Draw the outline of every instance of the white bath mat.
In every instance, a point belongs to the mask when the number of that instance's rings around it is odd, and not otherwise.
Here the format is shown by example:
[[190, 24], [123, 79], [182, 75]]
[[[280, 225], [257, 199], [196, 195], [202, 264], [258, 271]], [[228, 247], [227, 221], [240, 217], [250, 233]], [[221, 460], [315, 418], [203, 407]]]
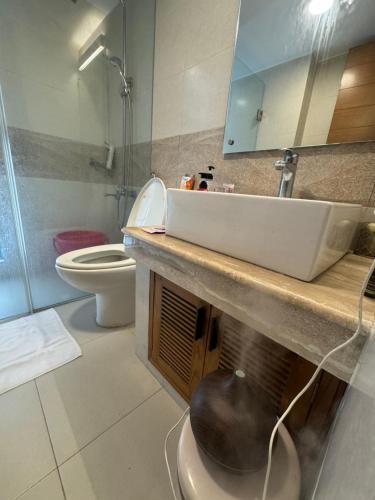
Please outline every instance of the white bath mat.
[[45, 311], [5, 323], [0, 325], [0, 394], [31, 380], [64, 364], [82, 355], [82, 351], [77, 343], [66, 329], [57, 313], [53, 308]]

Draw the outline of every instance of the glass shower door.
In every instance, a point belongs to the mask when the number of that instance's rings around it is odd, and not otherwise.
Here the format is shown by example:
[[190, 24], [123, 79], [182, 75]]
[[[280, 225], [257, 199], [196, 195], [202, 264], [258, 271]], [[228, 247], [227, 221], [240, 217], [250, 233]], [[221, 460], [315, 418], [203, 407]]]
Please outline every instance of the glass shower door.
[[96, 7], [93, 2], [76, 2], [56, 0], [45, 2], [31, 0], [27, 2], [0, 2], [0, 80], [3, 90], [5, 110], [19, 204], [19, 211], [27, 254], [27, 270], [30, 284], [33, 311], [86, 296], [87, 293], [72, 287], [59, 277], [55, 269], [55, 261], [60, 254], [88, 246], [114, 241], [115, 211], [114, 199], [104, 196], [112, 191], [117, 183], [116, 172], [108, 172], [104, 167], [106, 160], [106, 145], [105, 72], [108, 65], [103, 52], [83, 71], [79, 71], [79, 58], [98, 33], [103, 31], [107, 38], [118, 26], [107, 21], [107, 12]]
[[[120, 243], [122, 239], [121, 227], [125, 224], [137, 193], [150, 177], [151, 149], [151, 125], [155, 6], [155, 0], [116, 2], [82, 2], [54, 0], [24, 2], [0, 1], [0, 81], [2, 86], [7, 123], [4, 127], [9, 137], [15, 196], [19, 201], [16, 212], [19, 224], [12, 222], [12, 217], [2, 205], [8, 206], [7, 195], [1, 192], [1, 252], [17, 261], [17, 245], [17, 227], [22, 234], [24, 261], [18, 269], [25, 271], [23, 280], [27, 285], [23, 301], [13, 297], [12, 303], [17, 304], [15, 315], [25, 309], [25, 299], [33, 311], [83, 297], [87, 293], [72, 287], [58, 276], [55, 269], [56, 258], [65, 252], [103, 243]], [[126, 62], [132, 99], [124, 100], [121, 68]], [[1, 267], [4, 271], [4, 283], [16, 275], [17, 262]], [[82, 64], [82, 56], [97, 53], [95, 58], [90, 57]], [[90, 52], [94, 47], [101, 48], [101, 52]], [[6, 183], [2, 182], [1, 191], [6, 190]]]
[[17, 201], [16, 194], [12, 188], [14, 188], [14, 182], [9, 145], [1, 90], [0, 86], [0, 140], [1, 144], [0, 151], [0, 321], [9, 318], [31, 312], [31, 307], [28, 278], [26, 271], [26, 267], [25, 256], [22, 252], [22, 234], [17, 226]]

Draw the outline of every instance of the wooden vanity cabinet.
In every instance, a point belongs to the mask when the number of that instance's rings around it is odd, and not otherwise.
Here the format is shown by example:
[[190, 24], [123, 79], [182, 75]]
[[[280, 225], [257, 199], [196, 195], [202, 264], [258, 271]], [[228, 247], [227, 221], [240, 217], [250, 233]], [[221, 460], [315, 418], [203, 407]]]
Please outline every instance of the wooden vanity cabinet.
[[[279, 414], [283, 412], [294, 397], [308, 381], [315, 369], [314, 365], [287, 349], [157, 274], [151, 273], [150, 308], [149, 357], [154, 366], [158, 369], [178, 392], [189, 402], [194, 389], [203, 376], [219, 368], [242, 368], [249, 378], [262, 387], [268, 394]], [[297, 404], [286, 422], [288, 428], [300, 448], [309, 447], [309, 454], [317, 452], [326, 436], [346, 387], [345, 383], [323, 370], [317, 381]], [[314, 446], [311, 448], [311, 432], [314, 436]]]

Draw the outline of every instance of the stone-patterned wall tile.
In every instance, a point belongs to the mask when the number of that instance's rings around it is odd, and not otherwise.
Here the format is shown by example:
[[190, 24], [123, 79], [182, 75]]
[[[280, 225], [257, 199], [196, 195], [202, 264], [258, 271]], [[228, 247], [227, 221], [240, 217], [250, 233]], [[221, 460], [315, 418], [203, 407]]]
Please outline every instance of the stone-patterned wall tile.
[[113, 184], [112, 177], [106, 170], [90, 166], [91, 159], [101, 164], [105, 164], [106, 154], [105, 146], [92, 145], [58, 137], [9, 126], [9, 134], [12, 152], [12, 156], [16, 175], [23, 177], [33, 177], [101, 183]]
[[153, 142], [152, 147], [152, 153], [151, 170], [158, 176], [162, 178], [168, 187], [176, 187], [177, 178], [179, 177], [179, 136], [174, 137]]
[[[211, 164], [215, 166], [215, 179], [218, 184], [227, 183], [235, 184], [236, 192], [251, 194], [276, 196], [280, 179], [280, 172], [275, 170], [274, 163], [282, 154], [280, 150], [262, 151], [224, 156], [222, 149], [224, 129], [220, 128], [207, 131], [164, 139], [153, 143], [152, 168], [165, 182], [168, 187], [176, 187], [179, 178], [185, 174], [197, 174]], [[375, 142], [366, 143], [346, 144], [304, 148], [299, 149], [300, 156], [294, 190], [294, 196], [300, 198], [359, 203], [366, 206], [375, 206], [375, 195], [373, 191], [375, 183]]]
[[304, 148], [301, 152], [295, 184], [294, 196], [302, 198], [315, 199], [355, 203], [359, 203], [363, 205], [368, 205], [375, 180], [375, 143], [347, 144], [310, 148]]

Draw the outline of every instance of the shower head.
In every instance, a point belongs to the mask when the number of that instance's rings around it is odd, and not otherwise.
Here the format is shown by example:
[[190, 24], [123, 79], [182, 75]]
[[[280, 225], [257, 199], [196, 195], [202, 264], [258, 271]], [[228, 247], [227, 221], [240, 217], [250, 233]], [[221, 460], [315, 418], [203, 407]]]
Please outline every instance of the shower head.
[[125, 95], [129, 95], [130, 91], [131, 84], [131, 80], [126, 77], [125, 73], [125, 69], [123, 69], [123, 62], [119, 57], [113, 56], [108, 58], [110, 64], [116, 68], [117, 68], [123, 83], [123, 91]]
[[123, 73], [123, 71], [122, 69], [123, 65], [122, 61], [119, 57], [113, 56], [109, 58], [109, 62], [114, 66], [117, 67], [120, 72]]

